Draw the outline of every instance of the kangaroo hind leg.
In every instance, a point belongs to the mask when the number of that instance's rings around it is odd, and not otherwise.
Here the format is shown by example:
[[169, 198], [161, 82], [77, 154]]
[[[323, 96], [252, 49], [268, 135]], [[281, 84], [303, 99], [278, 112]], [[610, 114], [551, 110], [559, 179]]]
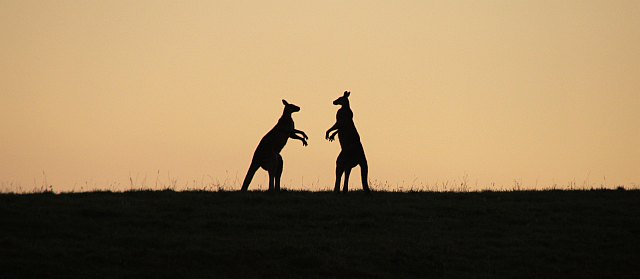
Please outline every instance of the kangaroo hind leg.
[[360, 164], [361, 176], [363, 191], [366, 192], [370, 192], [370, 189], [368, 183], [368, 165], [366, 159], [366, 157]]
[[340, 192], [340, 187], [342, 176], [346, 169], [346, 164], [344, 159], [345, 157], [344, 152], [341, 152], [338, 156], [336, 163], [336, 178], [335, 183], [334, 192]]
[[278, 162], [277, 158], [278, 154], [276, 153], [271, 153], [267, 155], [266, 155], [263, 161], [262, 166], [268, 173], [269, 178], [268, 187], [269, 185], [268, 191], [274, 191], [274, 188], [276, 173]]
[[280, 183], [283, 170], [283, 159], [281, 155], [279, 154], [277, 154], [277, 162], [275, 171], [274, 184], [274, 188], [276, 192], [280, 191]]
[[345, 178], [344, 182], [343, 193], [347, 193], [348, 191], [348, 189], [349, 179], [352, 168], [349, 168], [349, 167], [345, 169]]
[[339, 164], [338, 166], [337, 164], [336, 171], [336, 178], [335, 183], [334, 192], [340, 192], [340, 186], [342, 175], [342, 174], [344, 171]]

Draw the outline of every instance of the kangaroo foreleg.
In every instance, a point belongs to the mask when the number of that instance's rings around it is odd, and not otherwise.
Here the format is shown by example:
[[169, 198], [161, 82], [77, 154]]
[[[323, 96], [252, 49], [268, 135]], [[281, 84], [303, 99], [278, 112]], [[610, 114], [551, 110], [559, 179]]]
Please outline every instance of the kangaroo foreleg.
[[330, 141], [334, 141], [335, 139], [336, 134], [338, 134], [339, 130], [337, 130], [331, 134], [328, 139]]
[[300, 134], [302, 135], [304, 139], [308, 139], [308, 136], [303, 131], [294, 129], [294, 133], [296, 134]]
[[329, 139], [330, 135], [331, 132], [335, 130], [338, 130], [339, 127], [337, 121], [335, 124], [326, 131], [325, 139]]
[[297, 139], [301, 141], [302, 141], [303, 145], [303, 146], [307, 146], [308, 144], [305, 138], [304, 138], [300, 136], [294, 132], [292, 132], [289, 137], [293, 139]]

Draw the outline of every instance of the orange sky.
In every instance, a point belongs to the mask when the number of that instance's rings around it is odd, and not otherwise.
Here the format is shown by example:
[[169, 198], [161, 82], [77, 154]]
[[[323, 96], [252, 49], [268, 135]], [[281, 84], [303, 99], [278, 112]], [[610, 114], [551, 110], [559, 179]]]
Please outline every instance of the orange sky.
[[[324, 132], [333, 124], [337, 108], [330, 103], [345, 90], [350, 90], [355, 119], [368, 157], [372, 187], [387, 182], [392, 189], [459, 183], [466, 178], [470, 188], [512, 188], [515, 180], [527, 187], [570, 184], [611, 187], [621, 184], [631, 187], [640, 181], [640, 5], [638, 1], [367, 1], [61, 1], [0, 1], [0, 126], [0, 190], [29, 190], [41, 186], [44, 175], [57, 191], [99, 188], [128, 189], [131, 184], [152, 186], [176, 183], [179, 188], [223, 183], [238, 189], [258, 141], [276, 122], [282, 111], [282, 97], [303, 108], [293, 116], [297, 127], [310, 135], [309, 147], [291, 139], [282, 154], [285, 162], [283, 186], [296, 189], [332, 189], [335, 161], [340, 145], [324, 141]], [[250, 189], [266, 186], [266, 172], [258, 172]], [[359, 170], [355, 170], [351, 189], [360, 189]]]

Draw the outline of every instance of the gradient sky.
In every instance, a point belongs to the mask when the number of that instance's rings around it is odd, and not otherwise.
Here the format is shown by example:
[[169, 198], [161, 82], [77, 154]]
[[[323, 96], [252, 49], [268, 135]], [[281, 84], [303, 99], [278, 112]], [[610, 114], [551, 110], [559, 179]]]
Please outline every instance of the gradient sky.
[[[351, 90], [352, 109], [369, 160], [371, 185], [408, 188], [459, 183], [466, 179], [471, 189], [513, 187], [515, 180], [527, 187], [565, 186], [574, 182], [579, 186], [632, 186], [640, 180], [640, 3], [636, 1], [244, 1], [0, 1], [0, 185], [0, 190], [33, 189], [46, 181], [57, 190], [104, 188], [123, 190], [132, 184], [152, 186], [176, 183], [179, 188], [224, 183], [230, 188], [239, 188], [257, 143], [281, 116], [283, 98], [303, 108], [293, 116], [297, 127], [310, 135], [309, 147], [291, 139], [282, 153], [285, 163], [283, 182], [287, 188], [332, 189], [339, 143], [324, 141], [324, 132], [333, 124], [337, 108], [330, 103], [345, 90]], [[257, 173], [251, 188], [266, 187], [266, 171]], [[358, 168], [351, 189], [360, 189]]]

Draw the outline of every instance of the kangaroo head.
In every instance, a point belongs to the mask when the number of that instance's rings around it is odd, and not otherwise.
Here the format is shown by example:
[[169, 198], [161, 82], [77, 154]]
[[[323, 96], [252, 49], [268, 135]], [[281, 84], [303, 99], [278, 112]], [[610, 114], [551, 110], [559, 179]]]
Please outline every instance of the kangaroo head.
[[333, 104], [336, 105], [342, 105], [340, 106], [348, 105], [349, 103], [348, 97], [350, 96], [350, 91], [345, 91], [343, 95], [335, 100], [334, 100]]
[[300, 107], [297, 106], [293, 104], [288, 103], [287, 101], [283, 99], [282, 102], [284, 105], [285, 106], [284, 111], [287, 113], [291, 113], [300, 111]]

